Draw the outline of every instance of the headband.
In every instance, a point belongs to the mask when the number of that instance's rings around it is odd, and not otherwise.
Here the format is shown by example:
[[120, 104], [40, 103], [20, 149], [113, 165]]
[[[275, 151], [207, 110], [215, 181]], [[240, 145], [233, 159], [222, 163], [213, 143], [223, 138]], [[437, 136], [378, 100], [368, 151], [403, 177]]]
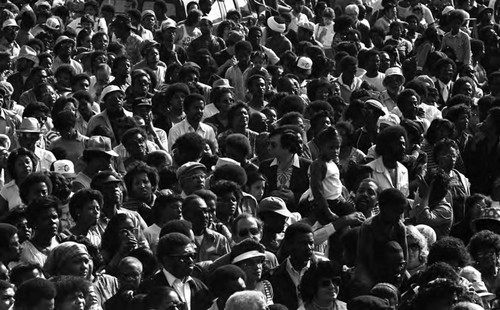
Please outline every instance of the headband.
[[253, 251], [246, 252], [241, 254], [237, 256], [232, 260], [232, 264], [234, 264], [245, 260], [250, 258], [261, 257], [265, 258], [265, 254], [256, 250], [251, 250]]

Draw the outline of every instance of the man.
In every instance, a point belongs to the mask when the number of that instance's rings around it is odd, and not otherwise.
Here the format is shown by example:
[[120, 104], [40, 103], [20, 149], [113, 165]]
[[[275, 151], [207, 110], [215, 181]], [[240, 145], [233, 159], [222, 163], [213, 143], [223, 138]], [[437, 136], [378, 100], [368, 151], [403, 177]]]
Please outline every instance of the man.
[[17, 57], [20, 51], [20, 47], [15, 40], [18, 32], [20, 28], [14, 19], [8, 19], [3, 22], [2, 27], [2, 31], [3, 35], [0, 41], [0, 51], [5, 51], [9, 53], [11, 57]]
[[158, 42], [151, 40], [144, 40], [141, 46], [140, 50], [143, 60], [136, 64], [133, 69], [143, 69], [147, 68], [152, 70], [155, 74], [157, 79], [157, 84], [158, 86], [163, 84], [165, 80], [165, 74], [167, 69], [167, 65], [162, 61], [160, 59], [160, 45]]
[[247, 78], [246, 85], [247, 89], [251, 96], [251, 98], [248, 104], [251, 114], [262, 111], [268, 103], [265, 99], [264, 95], [265, 95], [267, 87], [267, 83], [264, 77], [260, 75], [253, 75]]
[[55, 56], [52, 66], [52, 72], [56, 72], [58, 67], [64, 64], [68, 64], [72, 66], [75, 71], [75, 74], [79, 74], [83, 73], [83, 68], [81, 64], [77, 61], [71, 58], [72, 53], [76, 43], [73, 39], [63, 35], [63, 36], [58, 37], [55, 43], [53, 48]]
[[118, 275], [117, 275], [119, 286], [118, 292], [104, 303], [107, 310], [117, 310], [126, 309], [128, 305], [132, 302], [134, 296], [137, 291], [142, 280], [143, 272], [143, 264], [136, 257], [126, 256], [118, 263]]
[[214, 144], [217, 150], [217, 140], [214, 131], [212, 127], [201, 122], [205, 106], [205, 100], [203, 96], [199, 94], [191, 94], [184, 99], [183, 106], [186, 115], [185, 119], [171, 128], [168, 135], [168, 149], [172, 152], [172, 148], [177, 138], [189, 132], [195, 132], [204, 138], [210, 141]]
[[16, 65], [17, 72], [9, 76], [7, 80], [14, 88], [14, 92], [12, 96], [12, 99], [18, 102], [22, 92], [27, 90], [25, 87], [28, 77], [35, 66], [38, 66], [39, 61], [35, 50], [29, 46], [25, 45], [21, 49], [17, 58]]
[[156, 143], [159, 149], [163, 150], [167, 150], [168, 145], [167, 136], [164, 130], [153, 126], [152, 104], [151, 99], [143, 97], [137, 98], [133, 101], [132, 108], [133, 115], [141, 117], [144, 121], [146, 125], [147, 137], [149, 141]]
[[[124, 93], [130, 85], [131, 81], [130, 75], [131, 65], [131, 61], [127, 56], [123, 55], [117, 57], [114, 61], [112, 67], [112, 74], [114, 78], [107, 86], [113, 85], [118, 86]], [[101, 100], [103, 97], [101, 93]]]
[[[400, 67], [392, 67], [385, 70], [385, 75], [382, 81], [384, 89], [380, 94], [379, 100], [386, 108], [388, 112], [401, 116], [401, 112], [396, 109], [397, 105], [397, 98], [403, 89], [403, 86], [405, 82], [405, 78]], [[379, 52], [379, 59], [381, 54]]]
[[376, 209], [378, 205], [378, 198], [380, 191], [380, 189], [377, 183], [374, 179], [366, 178], [360, 184], [357, 190], [354, 198], [354, 202], [356, 211], [361, 212], [367, 219], [375, 215], [376, 215]]
[[309, 181], [308, 172], [311, 161], [303, 158], [298, 155], [302, 142], [298, 133], [291, 128], [279, 127], [271, 132], [269, 136], [269, 145], [268, 147], [271, 158], [262, 162], [260, 166], [259, 171], [265, 176], [268, 181], [266, 188], [267, 195], [273, 191], [278, 190], [282, 192], [292, 192], [294, 196], [294, 201], [287, 201], [287, 203], [297, 204], [300, 197], [309, 187]]
[[224, 309], [227, 301], [233, 294], [240, 291], [244, 291], [246, 288], [245, 280], [246, 282], [246, 276], [245, 272], [238, 267], [231, 264], [219, 267], [215, 270], [210, 277], [211, 286], [214, 294], [217, 299], [215, 299], [213, 305], [209, 310], [215, 310]]
[[101, 126], [107, 129], [110, 133], [114, 133], [111, 136], [112, 146], [115, 147], [118, 143], [119, 137], [115, 136], [117, 135], [117, 120], [125, 116], [132, 116], [132, 114], [123, 108], [123, 101], [125, 97], [125, 93], [117, 85], [109, 85], [102, 91], [102, 99], [106, 108], [100, 113], [92, 117], [89, 121], [87, 131], [87, 136], [92, 136], [92, 132], [97, 126]]
[[177, 232], [173, 232], [167, 234], [161, 238], [158, 245], [157, 254], [158, 260], [163, 268], [151, 278], [143, 283], [141, 287], [141, 291], [148, 292], [155, 288], [162, 286], [172, 287], [177, 293], [181, 301], [185, 303], [186, 310], [206, 310], [211, 306], [212, 302], [211, 294], [205, 284], [198, 279], [191, 276], [194, 268], [194, 261], [196, 254], [195, 246], [189, 237]]
[[287, 228], [283, 242], [283, 250], [280, 254], [286, 258], [277, 268], [272, 271], [269, 280], [271, 282], [274, 292], [274, 302], [282, 304], [291, 309], [297, 309], [303, 303], [298, 293], [298, 287], [305, 272], [309, 267], [311, 263], [318, 259], [313, 255], [314, 242], [313, 231], [311, 227], [304, 223], [298, 222], [291, 225]]
[[144, 40], [154, 40], [154, 38], [153, 34], [151, 30], [145, 28], [141, 23], [142, 17], [141, 18], [141, 13], [139, 10], [135, 9], [129, 9], [126, 14], [130, 17], [132, 26], [134, 27], [134, 32], [140, 37]]
[[302, 21], [304, 22], [299, 22], [298, 25], [297, 35], [299, 42], [305, 41], [308, 42], [312, 43], [312, 45], [317, 46], [321, 48], [323, 48], [323, 44], [315, 39], [314, 35], [315, 27], [314, 23], [307, 21]]
[[[13, 87], [7, 82], [0, 82], [0, 134], [4, 134], [8, 136], [11, 142], [16, 141], [16, 130], [20, 125], [22, 120], [20, 116], [15, 112], [8, 108], [12, 104], [10, 99], [11, 91], [13, 91]], [[10, 107], [14, 109], [14, 106]], [[14, 142], [10, 145], [15, 144]]]
[[184, 305], [180, 300], [178, 295], [174, 289], [170, 287], [162, 286], [154, 288], [148, 292], [144, 299], [144, 309], [183, 309]]
[[207, 227], [209, 219], [208, 207], [203, 199], [196, 195], [191, 195], [186, 197], [182, 206], [182, 214], [184, 219], [191, 222], [195, 238], [195, 243], [198, 253], [197, 262], [208, 261], [213, 261], [220, 257], [229, 253], [230, 249], [228, 240], [221, 234], [208, 228]]
[[14, 306], [15, 309], [24, 310], [51, 309], [54, 309], [54, 299], [56, 295], [56, 290], [55, 286], [51, 281], [41, 278], [35, 278], [27, 281], [21, 284], [17, 290], [14, 297], [15, 301]]
[[212, 22], [207, 18], [202, 18], [199, 25], [202, 35], [191, 42], [187, 50], [188, 55], [190, 60], [196, 60], [196, 53], [201, 49], [208, 49], [212, 56], [218, 52], [226, 48], [224, 40], [222, 38], [212, 35], [212, 30], [213, 26]]
[[286, 25], [285, 21], [282, 17], [278, 16], [272, 16], [268, 18], [267, 23], [268, 27], [269, 27], [267, 35], [268, 37], [266, 43], [266, 47], [272, 49], [276, 55], [281, 55], [287, 51], [292, 51], [292, 44], [289, 39], [284, 36], [284, 32], [286, 31]]
[[21, 124], [17, 130], [17, 136], [19, 143], [20, 147], [24, 147], [32, 151], [37, 156], [38, 160], [36, 171], [50, 171], [52, 163], [56, 161], [56, 159], [52, 152], [38, 147], [36, 145], [40, 138], [41, 133], [40, 124], [36, 118], [28, 117], [22, 120]]
[[124, 15], [117, 15], [113, 21], [110, 26], [111, 26], [119, 42], [125, 46], [126, 53], [130, 58], [132, 65], [138, 63], [141, 59], [140, 50], [140, 46], [143, 40], [143, 39], [131, 30], [135, 29], [132, 25], [131, 21], [129, 17]]
[[244, 36], [241, 32], [233, 30], [229, 32], [228, 37], [226, 41], [226, 48], [220, 51], [214, 55], [214, 59], [216, 60], [218, 67], [217, 75], [221, 76], [225, 76], [226, 71], [231, 67], [236, 64], [235, 51], [235, 46], [237, 42], [244, 40]]
[[0, 310], [9, 310], [13, 308], [14, 303], [15, 289], [14, 285], [4, 280], [0, 280]]
[[162, 22], [160, 28], [160, 36], [161, 40], [160, 53], [160, 59], [165, 62], [167, 66], [175, 63], [181, 65], [186, 61], [188, 57], [186, 50], [182, 47], [175, 44], [176, 33], [177, 25], [175, 21], [169, 18], [169, 19]]
[[288, 27], [289, 30], [296, 32], [298, 31], [298, 24], [301, 22], [308, 22], [309, 20], [307, 16], [302, 12], [305, 3], [304, 0], [295, 0], [293, 3], [293, 9], [291, 13], [292, 16], [291, 21]]
[[262, 29], [258, 27], [252, 27], [249, 29], [248, 36], [248, 40], [252, 45], [253, 52], [254, 51], [260, 51], [264, 52], [267, 56], [271, 65], [275, 65], [279, 60], [279, 58], [274, 51], [269, 48], [266, 47], [261, 45], [262, 33]]
[[[408, 257], [405, 227], [401, 220], [401, 217], [408, 204], [406, 197], [397, 189], [391, 188], [382, 191], [379, 197], [379, 202], [380, 214], [370, 218], [362, 224], [359, 234], [357, 256], [355, 282], [360, 294], [368, 293], [371, 288], [382, 280], [379, 269], [383, 268], [385, 263], [380, 261], [381, 249], [385, 248], [388, 242], [393, 241], [397, 242], [403, 254], [404, 260]], [[393, 245], [391, 248], [396, 249]]]
[[17, 233], [17, 228], [12, 225], [4, 223], [0, 223], [0, 260], [5, 266], [9, 266], [10, 262], [16, 262], [20, 259], [21, 250]]
[[151, 32], [155, 32], [157, 28], [157, 21], [155, 13], [153, 10], [144, 10], [141, 15], [141, 25], [146, 29], [150, 30]]
[[268, 250], [275, 254], [278, 252], [280, 244], [279, 236], [284, 231], [287, 220], [293, 216], [286, 206], [285, 202], [280, 197], [266, 197], [259, 204], [258, 214], [260, 218], [264, 223], [262, 238], [261, 242], [266, 248]]
[[245, 290], [246, 291], [237, 292], [232, 295], [226, 302], [226, 310], [264, 310], [268, 308], [266, 302], [266, 298], [261, 292], [257, 291]]
[[345, 14], [351, 17], [354, 21], [353, 28], [359, 31], [361, 35], [361, 42], [366, 46], [370, 46], [370, 32], [369, 34], [370, 29], [371, 28], [359, 20], [359, 13], [360, 9], [357, 4], [350, 4], [345, 7]]
[[188, 162], [179, 167], [176, 173], [177, 178], [180, 186], [182, 190], [181, 197], [185, 198], [190, 195], [197, 190], [204, 189], [205, 185], [206, 173], [206, 168], [204, 165], [197, 162]]

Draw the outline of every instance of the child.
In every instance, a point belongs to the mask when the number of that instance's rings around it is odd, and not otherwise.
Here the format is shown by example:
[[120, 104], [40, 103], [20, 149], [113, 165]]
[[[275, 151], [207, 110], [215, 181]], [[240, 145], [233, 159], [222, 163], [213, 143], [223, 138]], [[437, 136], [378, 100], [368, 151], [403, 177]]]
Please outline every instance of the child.
[[225, 78], [229, 80], [232, 87], [234, 87], [236, 100], [245, 100], [245, 83], [243, 73], [251, 65], [250, 58], [252, 51], [252, 46], [250, 42], [246, 41], [238, 41], [235, 46], [235, 56], [238, 62], [238, 63], [232, 66], [226, 71]]
[[248, 175], [247, 182], [245, 186], [245, 192], [246, 192], [251, 195], [259, 202], [263, 197], [266, 181], [265, 177], [260, 173], [258, 172], [250, 172]]
[[323, 11], [322, 16], [322, 22], [316, 25], [314, 34], [314, 38], [322, 44], [325, 48], [325, 53], [327, 57], [333, 58], [334, 54], [331, 47], [332, 45], [334, 34], [335, 34], [334, 29], [334, 22], [335, 14], [333, 9], [328, 7]]
[[386, 40], [386, 44], [390, 43], [392, 45], [396, 45], [398, 51], [401, 59], [406, 59], [407, 55], [409, 55], [412, 50], [412, 46], [411, 42], [403, 38], [404, 32], [404, 27], [403, 23], [399, 21], [395, 21], [390, 24], [390, 36]]
[[337, 130], [333, 127], [329, 127], [322, 131], [316, 138], [319, 149], [319, 157], [311, 164], [310, 171], [310, 192], [312, 195], [309, 200], [313, 199], [315, 204], [316, 214], [320, 223], [324, 225], [329, 223], [342, 216], [355, 212], [354, 208], [343, 200], [342, 195], [343, 186], [340, 180], [340, 172], [336, 164], [339, 160], [339, 155], [341, 143], [341, 137]]
[[450, 24], [451, 28], [450, 32], [446, 33], [443, 38], [442, 43], [441, 51], [446, 51], [447, 49], [451, 49], [456, 57], [456, 59], [451, 59], [455, 61], [459, 72], [462, 66], [466, 64], [471, 64], [471, 49], [470, 38], [468, 34], [461, 29], [461, 27], [465, 21], [465, 17], [463, 13], [459, 10], [454, 10], [448, 14], [448, 23]]
[[246, 84], [248, 78], [253, 75], [258, 73], [258, 72], [262, 73], [262, 75], [266, 77], [269, 86], [272, 82], [271, 80], [271, 76], [269, 73], [266, 68], [268, 64], [268, 57], [264, 52], [260, 51], [255, 51], [251, 53], [250, 61], [251, 59], [251, 65], [247, 68], [243, 74], [243, 78]]

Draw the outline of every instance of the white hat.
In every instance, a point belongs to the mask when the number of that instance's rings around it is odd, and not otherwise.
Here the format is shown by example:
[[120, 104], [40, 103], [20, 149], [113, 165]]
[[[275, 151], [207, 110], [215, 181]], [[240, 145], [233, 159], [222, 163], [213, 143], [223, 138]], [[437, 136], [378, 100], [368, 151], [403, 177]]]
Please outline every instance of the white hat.
[[101, 95], [102, 100], [104, 100], [107, 95], [113, 92], [117, 92], [118, 91], [124, 93], [124, 91], [119, 87], [115, 85], [110, 85], [106, 87], [105, 87], [102, 92]]
[[72, 161], [65, 159], [63, 160], [58, 160], [53, 163], [53, 171], [57, 173], [59, 173], [65, 176], [66, 177], [74, 177], [76, 176], [74, 168], [74, 165]]
[[240, 163], [235, 160], [231, 158], [225, 157], [219, 157], [217, 160], [216, 165], [212, 166], [212, 171], [215, 171], [215, 169], [225, 165], [234, 165], [241, 166]]
[[386, 124], [384, 125], [392, 126], [399, 125], [400, 123], [400, 118], [395, 114], [391, 113], [387, 113], [387, 114], [378, 118], [377, 123], [377, 127], [380, 127], [381, 124]]
[[267, 24], [271, 30], [272, 30], [279, 33], [284, 33], [286, 29], [286, 25], [283, 23], [278, 23], [275, 18], [276, 17], [272, 16], [268, 18], [267, 23]]
[[384, 80], [385, 82], [385, 79], [391, 76], [398, 75], [396, 76], [401, 76], [401, 77], [403, 81], [402, 83], [404, 84], [405, 80], [405, 78], [402, 72], [401, 68], [397, 67], [391, 67], [386, 70]]
[[441, 14], [444, 15], [448, 14], [449, 13], [454, 10], [456, 9], [452, 6], [446, 6], [443, 10]]
[[4, 21], [2, 25], [2, 30], [6, 28], [7, 27], [14, 27], [18, 29], [20, 28], [19, 26], [14, 19], [8, 19]]
[[311, 59], [307, 57], [301, 56], [303, 57], [299, 57], [297, 61], [297, 67], [301, 69], [307, 70], [311, 70], [312, 69], [312, 65], [313, 63]]
[[61, 24], [58, 18], [54, 17], [49, 17], [44, 24], [48, 29], [55, 30], [60, 30], [61, 26]]
[[368, 99], [367, 101], [366, 99], [366, 104], [370, 105], [372, 107], [377, 109], [383, 113], [383, 115], [386, 115], [388, 113], [387, 109], [380, 101], [373, 99]]
[[177, 28], [177, 25], [175, 21], [169, 18], [170, 19], [165, 20], [161, 23], [160, 30], [163, 31], [164, 31], [171, 28]]
[[312, 32], [314, 32], [314, 27], [315, 27], [314, 23], [307, 21], [302, 21], [304, 22], [300, 22], [296, 25], [300, 28], [303, 28], [308, 30]]

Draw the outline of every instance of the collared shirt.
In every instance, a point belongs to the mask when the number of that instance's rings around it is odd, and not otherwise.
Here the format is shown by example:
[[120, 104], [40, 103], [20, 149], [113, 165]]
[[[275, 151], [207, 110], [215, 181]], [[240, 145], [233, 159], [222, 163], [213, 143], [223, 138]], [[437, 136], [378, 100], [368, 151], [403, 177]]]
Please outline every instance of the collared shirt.
[[299, 306], [303, 304], [303, 301], [300, 296], [298, 289], [298, 287], [305, 272], [309, 269], [310, 265], [310, 261], [308, 261], [307, 265], [301, 270], [299, 271], [295, 270], [291, 263], [290, 258], [289, 256], [286, 260], [286, 270], [295, 286], [296, 286], [298, 301]]
[[[293, 170], [293, 167], [300, 168], [300, 163], [299, 156], [296, 154], [293, 155], [292, 163], [291, 165], [284, 169], [277, 168], [277, 187], [281, 189], [283, 188], [288, 189], [290, 186], [290, 182]], [[270, 167], [274, 166], [279, 165], [277, 158], [276, 158], [271, 162]]]
[[218, 147], [217, 140], [213, 128], [210, 126], [201, 122], [199, 124], [197, 129], [194, 129], [189, 122], [185, 119], [171, 128], [168, 135], [168, 150], [172, 152], [172, 147], [177, 139], [181, 136], [187, 133], [194, 132], [198, 134], [203, 138], [212, 141], [217, 149]]
[[75, 70], [75, 74], [79, 74], [84, 73], [82, 65], [77, 61], [71, 58], [69, 62], [65, 62], [57, 56], [57, 57], [54, 58], [52, 66], [52, 72], [56, 72], [57, 68], [64, 64], [68, 64], [72, 66]]
[[130, 57], [132, 65], [137, 64], [142, 58], [141, 54], [140, 53], [140, 46], [143, 41], [143, 39], [135, 33], [131, 32], [129, 36], [127, 37], [126, 42], [121, 41], [123, 40], [117, 40], [124, 45], [127, 53]]
[[224, 256], [230, 252], [230, 248], [228, 240], [222, 235], [212, 230], [207, 228], [202, 236], [203, 238], [200, 245], [197, 241], [196, 243], [198, 251], [198, 261], [214, 261], [218, 258]]
[[177, 278], [165, 269], [162, 269], [163, 272], [169, 284], [177, 293], [182, 302], [185, 302], [187, 310], [191, 310], [191, 290], [188, 282], [192, 280], [193, 279], [189, 276], [183, 281]]
[[[104, 111], [96, 115], [92, 116], [88, 123], [87, 130], [87, 136], [91, 136], [92, 131], [98, 126], [102, 126], [109, 129], [112, 133], [113, 131], [111, 123], [111, 122], [107, 113], [106, 108]], [[112, 146], [114, 147], [118, 144], [114, 135], [111, 138]], [[126, 117], [127, 116], [132, 117], [133, 115], [132, 113], [123, 109], [123, 111]]]
[[450, 97], [452, 87], [452, 83], [451, 81], [446, 84], [444, 83], [440, 80], [436, 81], [438, 82], [441, 90], [442, 97], [445, 103], [446, 102], [447, 102]]
[[456, 62], [467, 64], [471, 64], [472, 59], [471, 58], [471, 51], [470, 38], [468, 34], [461, 30], [459, 30], [457, 34], [454, 35], [450, 32], [446, 33], [443, 38], [441, 51], [443, 51], [447, 48], [451, 48], [454, 52], [456, 57]]
[[9, 43], [3, 36], [0, 40], [0, 51], [4, 51], [9, 53], [12, 56], [10, 57], [15, 57], [19, 56], [20, 48], [20, 47], [16, 41], [14, 41], [11, 43]]
[[19, 188], [15, 182], [15, 180], [11, 180], [11, 181], [4, 185], [3, 187], [0, 191], [0, 196], [9, 203], [8, 204], [9, 211], [11, 211], [15, 208], [21, 205], [22, 203], [19, 192]]
[[359, 78], [358, 77], [354, 77], [352, 83], [349, 85], [344, 83], [343, 78], [343, 74], [341, 74], [338, 79], [337, 79], [340, 85], [341, 97], [347, 102], [349, 102], [350, 98], [352, 92], [359, 89], [360, 88], [363, 81]]
[[50, 170], [52, 163], [56, 161], [56, 159], [52, 152], [42, 149], [38, 147], [35, 147], [35, 151], [34, 152], [35, 154], [38, 158], [37, 172], [50, 171]]

